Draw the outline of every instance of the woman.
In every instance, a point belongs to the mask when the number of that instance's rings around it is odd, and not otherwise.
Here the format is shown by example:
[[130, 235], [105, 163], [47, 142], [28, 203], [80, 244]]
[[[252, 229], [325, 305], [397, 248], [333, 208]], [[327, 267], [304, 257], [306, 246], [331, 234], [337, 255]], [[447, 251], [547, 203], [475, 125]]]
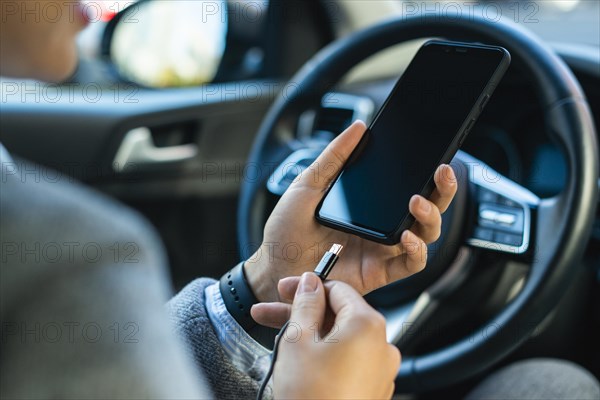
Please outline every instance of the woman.
[[[269, 363], [269, 352], [238, 326], [224, 303], [218, 284], [209, 278], [194, 281], [168, 302], [169, 321], [162, 305], [169, 296], [166, 259], [159, 240], [147, 222], [133, 211], [81, 185], [20, 179], [3, 167], [0, 196], [2, 245], [1, 290], [2, 351], [1, 396], [8, 398], [210, 398], [253, 398]], [[436, 189], [430, 200], [415, 195], [409, 206], [417, 221], [411, 230], [404, 233], [399, 246], [381, 246], [320, 226], [314, 221], [313, 212], [322, 194], [363, 134], [365, 125], [358, 121], [332, 142], [311, 168], [313, 173], [305, 174], [287, 191], [271, 215], [265, 229], [265, 243], [298, 243], [304, 256], [291, 262], [267, 244], [241, 266], [251, 291], [261, 303], [252, 307], [252, 318], [266, 326], [278, 326], [290, 318], [303, 334], [292, 340], [283, 341], [275, 371], [272, 394], [279, 398], [390, 398], [394, 391], [394, 378], [401, 362], [398, 349], [386, 343], [385, 320], [362, 299], [362, 294], [423, 269], [426, 261], [426, 245], [439, 237], [442, 213], [448, 207], [457, 189], [452, 169], [443, 165], [435, 174]], [[0, 75], [57, 82], [69, 77], [77, 65], [76, 35], [87, 23], [81, 4], [73, 1], [0, 1]], [[332, 242], [346, 244], [346, 251], [325, 286], [311, 271], [318, 261], [308, 249], [315, 244]], [[101, 255], [91, 260], [76, 251], [48, 266], [34, 254], [49, 243], [70, 243], [71, 249], [94, 242]], [[108, 249], [115, 244], [133, 243], [139, 248], [135, 264], [122, 264]], [[327, 311], [335, 321], [331, 336], [322, 331]], [[2, 164], [15, 164], [6, 151], [0, 147]]]
[[[226, 332], [227, 327], [238, 326], [226, 309], [217, 284], [211, 279], [197, 279], [168, 303], [168, 310], [177, 330], [184, 335], [188, 345], [181, 345], [170, 329], [160, 307], [168, 292], [165, 257], [154, 233], [140, 215], [80, 185], [27, 181], [5, 172], [2, 182], [2, 237], [7, 245], [2, 267], [2, 304], [3, 344], [2, 394], [8, 397], [205, 397], [211, 392], [219, 397], [253, 397], [268, 365], [268, 352], [245, 332]], [[437, 189], [431, 201], [415, 195], [409, 208], [418, 221], [411, 231], [406, 231], [399, 246], [380, 246], [318, 225], [312, 215], [322, 193], [365, 131], [365, 125], [358, 121], [333, 141], [311, 168], [316, 173], [304, 174], [282, 198], [265, 227], [265, 243], [298, 243], [304, 251], [301, 258], [289, 261], [273, 247], [263, 247], [242, 266], [252, 292], [261, 303], [252, 308], [254, 320], [273, 327], [290, 317], [305, 334], [297, 341], [283, 341], [274, 379], [274, 392], [277, 397], [377, 398], [391, 397], [400, 360], [399, 351], [385, 341], [385, 320], [360, 297], [369, 291], [423, 269], [426, 259], [426, 243], [438, 239], [442, 214], [457, 190], [452, 169], [443, 165], [436, 175]], [[10, 77], [29, 78], [56, 82], [68, 78], [77, 65], [76, 35], [87, 23], [81, 3], [62, 1], [1, 1], [1, 75]], [[106, 254], [93, 262], [95, 268], [85, 268], [90, 261], [76, 255], [49, 267], [13, 249], [52, 242], [95, 243], [135, 243], [139, 249], [137, 265], [121, 265]], [[348, 246], [331, 277], [338, 280], [324, 284], [311, 272], [318, 261], [308, 247], [335, 241]], [[339, 333], [335, 335], [336, 346], [313, 338], [314, 323], [322, 326], [327, 307], [334, 314]], [[13, 161], [4, 152], [2, 163]], [[277, 303], [281, 297], [294, 304]], [[203, 371], [207, 384], [195, 367]], [[189, 361], [190, 350], [196, 365]]]

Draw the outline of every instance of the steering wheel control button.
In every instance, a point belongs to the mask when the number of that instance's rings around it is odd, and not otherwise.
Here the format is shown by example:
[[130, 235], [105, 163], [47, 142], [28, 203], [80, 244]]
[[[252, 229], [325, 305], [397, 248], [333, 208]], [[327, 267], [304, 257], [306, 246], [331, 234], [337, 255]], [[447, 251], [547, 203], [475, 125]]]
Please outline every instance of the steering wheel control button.
[[504, 244], [512, 246], [519, 246], [523, 243], [523, 239], [522, 236], [518, 235], [511, 234], [503, 232], [495, 232], [494, 237], [494, 241], [498, 243]]
[[498, 203], [509, 207], [519, 207], [519, 205], [514, 201], [505, 197], [500, 196], [498, 200]]
[[497, 216], [498, 216], [498, 212], [495, 211], [490, 209], [483, 209], [485, 210], [481, 210], [479, 216], [480, 220], [491, 222], [494, 222]]
[[513, 226], [517, 220], [517, 215], [509, 212], [505, 212], [497, 211], [490, 209], [484, 209], [480, 211], [479, 219], [484, 221], [495, 224], [509, 226]]
[[478, 226], [485, 227], [495, 230], [518, 234], [522, 235], [524, 227], [524, 214], [522, 208], [508, 207], [498, 204], [484, 203], [479, 205]]
[[498, 213], [495, 219], [495, 222], [502, 225], [511, 226], [516, 222], [517, 218], [517, 216], [513, 214], [509, 213]]
[[476, 229], [475, 227], [474, 237], [477, 239], [485, 240], [486, 241], [490, 241], [490, 242], [494, 240], [494, 231], [490, 229], [486, 228], [477, 227]]
[[478, 198], [480, 203], [498, 203], [499, 197], [497, 194], [489, 190], [480, 187], [478, 193]]

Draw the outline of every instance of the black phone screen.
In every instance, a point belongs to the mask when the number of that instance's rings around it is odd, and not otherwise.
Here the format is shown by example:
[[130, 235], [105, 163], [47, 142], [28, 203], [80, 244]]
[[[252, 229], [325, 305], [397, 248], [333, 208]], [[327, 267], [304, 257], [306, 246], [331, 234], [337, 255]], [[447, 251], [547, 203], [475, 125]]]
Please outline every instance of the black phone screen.
[[321, 205], [319, 217], [340, 222], [386, 235], [395, 231], [408, 213], [408, 204], [412, 196], [422, 192], [474, 106], [501, 62], [504, 55], [501, 49], [450, 45], [433, 42], [423, 45], [407, 68], [369, 128], [355, 153], [329, 191]]

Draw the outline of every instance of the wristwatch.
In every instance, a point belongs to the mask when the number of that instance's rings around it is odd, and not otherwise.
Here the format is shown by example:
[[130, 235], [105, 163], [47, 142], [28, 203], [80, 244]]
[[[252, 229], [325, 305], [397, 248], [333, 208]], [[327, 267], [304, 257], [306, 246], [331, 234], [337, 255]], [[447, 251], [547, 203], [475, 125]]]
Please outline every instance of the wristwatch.
[[255, 340], [268, 349], [272, 349], [275, 337], [279, 331], [256, 323], [250, 313], [251, 306], [259, 302], [247, 282], [244, 270], [244, 261], [236, 266], [221, 277], [219, 287], [226, 308], [230, 314], [243, 329]]

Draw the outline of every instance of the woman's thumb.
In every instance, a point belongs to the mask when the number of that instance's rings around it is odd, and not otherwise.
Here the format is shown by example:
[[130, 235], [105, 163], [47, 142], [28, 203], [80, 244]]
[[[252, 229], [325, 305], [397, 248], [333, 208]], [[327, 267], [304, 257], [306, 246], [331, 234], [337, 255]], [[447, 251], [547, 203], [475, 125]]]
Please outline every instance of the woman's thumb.
[[363, 121], [357, 120], [330, 143], [308, 169], [302, 173], [300, 180], [304, 185], [318, 189], [326, 189], [332, 181], [336, 177], [367, 129]]
[[315, 324], [322, 325], [325, 314], [326, 306], [325, 292], [321, 280], [313, 272], [305, 272], [301, 278], [293, 302], [291, 314], [290, 323], [298, 324], [301, 329], [308, 329]]

